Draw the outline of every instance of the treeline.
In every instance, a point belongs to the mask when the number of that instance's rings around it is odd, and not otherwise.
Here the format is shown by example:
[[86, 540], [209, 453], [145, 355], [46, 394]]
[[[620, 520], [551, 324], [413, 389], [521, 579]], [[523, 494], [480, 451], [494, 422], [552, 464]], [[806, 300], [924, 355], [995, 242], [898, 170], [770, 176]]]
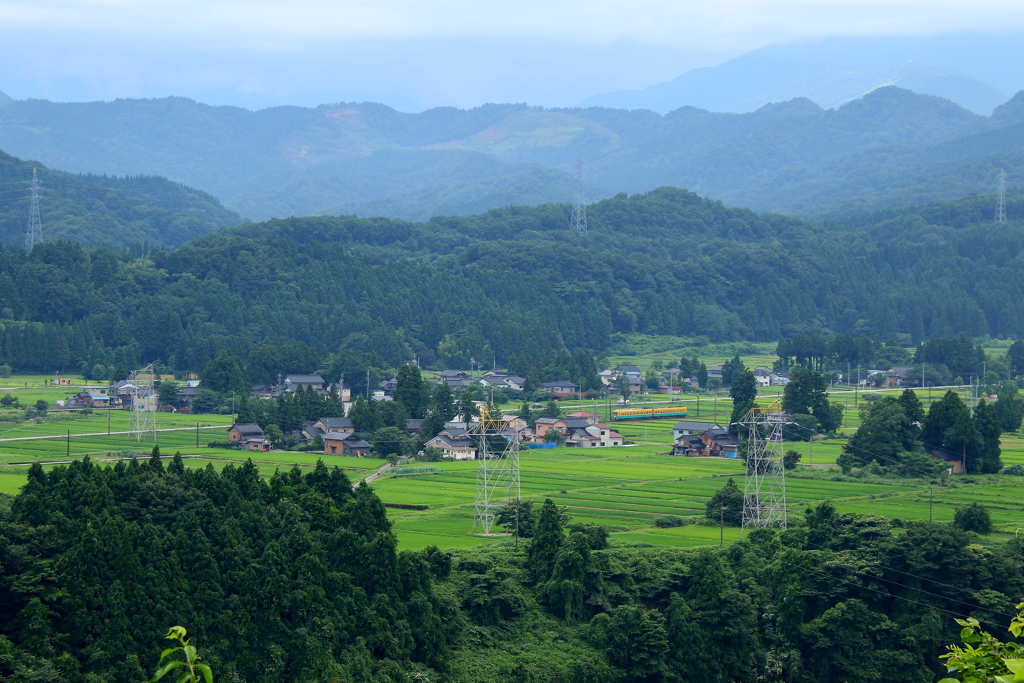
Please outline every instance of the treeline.
[[[593, 355], [606, 351], [611, 333], [639, 332], [727, 340], [774, 340], [824, 329], [856, 337], [917, 343], [939, 337], [996, 335], [1024, 337], [1024, 277], [1016, 269], [1024, 243], [1015, 224], [970, 224], [954, 228], [909, 221], [884, 231], [848, 226], [814, 226], [787, 218], [729, 208], [681, 190], [665, 188], [643, 195], [611, 198], [592, 207], [593, 223], [586, 244], [566, 249], [567, 206], [512, 207], [478, 216], [436, 218], [425, 224], [346, 217], [296, 218], [226, 229], [170, 252], [158, 250], [145, 259], [63, 243], [44, 244], [31, 253], [0, 253], [0, 359], [18, 371], [132, 367], [155, 361], [177, 372], [198, 372], [224, 347], [244, 359], [258, 346], [315, 348], [319, 361], [346, 364], [346, 378], [369, 368], [395, 367], [414, 356], [425, 367], [470, 367], [475, 364], [585, 351]], [[853, 348], [829, 354], [863, 364], [867, 355], [897, 354], [898, 346], [865, 349], [858, 341]], [[283, 364], [270, 361], [260, 373], [265, 382]], [[938, 276], [953, 272], [973, 273], [970, 281]], [[556, 369], [588, 374], [578, 366]]]
[[218, 679], [283, 683], [328, 680], [376, 683], [554, 681], [577, 683], [791, 681], [799, 683], [930, 683], [946, 673], [938, 656], [960, 636], [956, 617], [975, 617], [994, 635], [1002, 635], [1024, 590], [1024, 548], [1017, 538], [998, 545], [964, 528], [984, 529], [957, 513], [957, 525], [905, 522], [864, 514], [839, 514], [828, 501], [791, 516], [788, 531], [753, 530], [725, 549], [684, 550], [610, 545], [606, 528], [574, 523], [560, 506], [520, 504], [518, 515], [503, 509], [500, 520], [524, 535], [518, 554], [509, 541], [480, 550], [399, 552], [382, 503], [367, 485], [353, 489], [343, 472], [320, 465], [304, 475], [296, 467], [263, 481], [253, 464], [193, 470], [154, 458], [100, 468], [87, 459], [46, 472], [34, 465], [22, 493], [0, 509], [0, 677], [65, 683], [144, 680], [157, 661], [168, 625], [184, 624]]
[[[980, 344], [976, 345], [963, 334], [950, 338], [935, 338], [920, 342], [912, 349], [903, 347], [894, 340], [884, 342], [868, 336], [855, 337], [847, 333], [834, 335], [801, 334], [781, 339], [776, 346], [776, 353], [780, 358], [780, 364], [786, 367], [797, 365], [817, 371], [846, 373], [866, 369], [885, 371], [894, 366], [902, 366], [912, 368], [903, 381], [918, 384], [938, 384], [967, 383], [972, 378], [989, 384], [1024, 375], [1024, 341], [1015, 341], [1004, 355], [986, 354]], [[862, 379], [870, 379], [865, 372]]]

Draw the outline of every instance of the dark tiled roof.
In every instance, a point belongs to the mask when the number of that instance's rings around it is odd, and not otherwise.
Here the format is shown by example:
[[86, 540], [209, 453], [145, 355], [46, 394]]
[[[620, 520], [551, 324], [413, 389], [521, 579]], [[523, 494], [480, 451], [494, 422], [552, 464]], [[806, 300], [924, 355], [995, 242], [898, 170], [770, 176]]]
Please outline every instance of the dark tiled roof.
[[228, 429], [235, 428], [240, 434], [247, 435], [254, 435], [263, 436], [263, 431], [257, 424], [236, 424]]
[[318, 420], [327, 430], [327, 431], [338, 430], [345, 428], [354, 428], [354, 424], [351, 419], [344, 417], [325, 417]]
[[684, 420], [678, 422], [673, 426], [673, 430], [704, 431], [708, 431], [714, 429], [721, 429], [719, 424], [711, 422], [689, 421]]
[[325, 384], [324, 379], [319, 375], [287, 375], [284, 380], [285, 383], [298, 384]]

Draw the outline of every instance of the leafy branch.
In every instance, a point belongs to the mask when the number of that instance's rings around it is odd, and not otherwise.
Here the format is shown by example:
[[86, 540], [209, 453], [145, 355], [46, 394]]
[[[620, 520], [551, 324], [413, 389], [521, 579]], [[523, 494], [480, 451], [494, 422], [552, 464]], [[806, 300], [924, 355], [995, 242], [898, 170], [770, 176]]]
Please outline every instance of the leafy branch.
[[[957, 619], [957, 623], [964, 627], [960, 634], [965, 647], [950, 644], [949, 653], [940, 657], [946, 660], [947, 672], [958, 673], [962, 678], [944, 678], [938, 683], [1024, 683], [1024, 644], [1002, 642], [987, 632], [980, 630], [978, 619], [970, 618], [965, 620]], [[1024, 629], [1024, 602], [1017, 605], [1018, 615], [1012, 620], [1008, 630], [1018, 639]]]
[[[200, 658], [195, 647], [186, 638], [187, 633], [185, 628], [180, 626], [174, 626], [169, 629], [166, 639], [177, 641], [180, 645], [164, 650], [161, 655], [157, 670], [154, 675], [147, 683], [156, 683], [162, 680], [165, 675], [181, 667], [188, 668], [177, 679], [176, 683], [213, 683], [213, 675], [209, 666], [198, 661]], [[167, 658], [180, 651], [185, 654], [185, 660], [177, 659], [164, 663]], [[203, 678], [199, 679], [199, 672]]]

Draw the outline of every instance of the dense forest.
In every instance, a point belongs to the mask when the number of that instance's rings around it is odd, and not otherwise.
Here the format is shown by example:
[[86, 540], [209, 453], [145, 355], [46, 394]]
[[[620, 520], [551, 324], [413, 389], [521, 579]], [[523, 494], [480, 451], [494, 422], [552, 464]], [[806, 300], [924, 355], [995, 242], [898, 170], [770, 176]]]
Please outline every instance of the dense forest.
[[804, 98], [770, 104], [748, 114], [717, 113], [686, 106], [661, 115], [643, 108], [630, 111], [597, 107], [548, 110], [523, 104], [491, 104], [464, 111], [446, 106], [411, 115], [368, 102], [327, 104], [315, 108], [275, 107], [258, 111], [203, 105], [184, 98], [77, 103], [24, 100], [0, 106], [0, 138], [6, 151], [70, 171], [120, 175], [161, 175], [214, 194], [233, 210], [250, 219], [338, 213], [422, 220], [435, 215], [469, 214], [510, 205], [533, 205], [570, 198], [577, 151], [583, 151], [590, 199], [606, 197], [615, 192], [646, 192], [661, 186], [681, 187], [731, 204], [807, 217], [838, 217], [884, 207], [902, 207], [993, 191], [1000, 168], [1006, 171], [1011, 188], [1024, 183], [1024, 95], [1018, 94], [985, 118], [947, 100], [885, 86], [834, 109], [824, 109]]
[[18, 159], [0, 151], [0, 243], [14, 248], [23, 245], [28, 219], [33, 167], [38, 169], [40, 209], [44, 238], [49, 241], [66, 240], [94, 246], [105, 245], [141, 253], [150, 245], [179, 245], [212, 232], [221, 227], [236, 225], [240, 222], [238, 215], [226, 209], [211, 195], [159, 177], [79, 176], [47, 168], [34, 162]]
[[380, 500], [367, 485], [354, 489], [342, 471], [321, 464], [305, 475], [296, 468], [263, 481], [252, 464], [192, 470], [175, 460], [151, 459], [100, 467], [86, 459], [45, 472], [36, 464], [21, 495], [0, 498], [0, 676], [13, 681], [43, 680], [72, 683], [143, 680], [153, 671], [168, 627], [183, 624], [219, 681], [267, 683], [301, 681], [504, 683], [516, 681], [716, 683], [770, 681], [801, 683], [931, 683], [945, 671], [937, 657], [960, 636], [954, 617], [975, 617], [987, 631], [1003, 636], [1024, 588], [1021, 543], [991, 544], [972, 530], [985, 511], [972, 509], [953, 525], [905, 522], [858, 514], [839, 514], [827, 501], [791, 519], [789, 531], [755, 530], [725, 549], [680, 550], [645, 547], [608, 547], [606, 529], [574, 524], [555, 504], [521, 505], [522, 548], [514, 553], [511, 541], [479, 551], [399, 550]]
[[228, 228], [170, 251], [160, 249], [139, 260], [109, 249], [89, 249], [70, 243], [45, 243], [31, 252], [0, 252], [0, 360], [18, 371], [88, 370], [98, 364], [130, 368], [156, 360], [179, 372], [198, 372], [224, 347], [244, 359], [256, 345], [303, 344], [320, 354], [356, 354], [375, 367], [393, 367], [417, 355], [425, 365], [468, 367], [472, 358], [507, 363], [514, 354], [556, 354], [569, 350], [605, 351], [613, 333], [640, 332], [725, 340], [773, 340], [796, 334], [847, 333], [910, 345], [934, 337], [977, 336], [1024, 337], [1023, 235], [1020, 222], [995, 223], [979, 212], [980, 198], [879, 217], [875, 222], [810, 224], [782, 216], [732, 209], [682, 190], [665, 188], [642, 195], [614, 197], [590, 206], [590, 233], [581, 245], [568, 233], [569, 206], [512, 207], [475, 216], [436, 218], [426, 223], [347, 217], [294, 218]]

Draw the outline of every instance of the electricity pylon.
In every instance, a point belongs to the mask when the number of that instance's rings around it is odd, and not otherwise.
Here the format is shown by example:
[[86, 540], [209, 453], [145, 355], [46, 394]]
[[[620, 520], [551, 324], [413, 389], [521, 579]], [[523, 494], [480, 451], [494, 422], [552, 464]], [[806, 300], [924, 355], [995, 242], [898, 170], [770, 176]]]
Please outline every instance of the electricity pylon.
[[1006, 221], [1005, 201], [1006, 181], [1006, 177], [1005, 170], [1001, 170], [998, 179], [998, 197], [995, 221], [999, 223], [1005, 223]]
[[520, 499], [519, 430], [510, 425], [510, 420], [498, 415], [491, 415], [486, 407], [481, 407], [480, 425], [470, 430], [477, 442], [477, 457], [478, 461], [476, 501], [474, 507], [474, 532], [481, 527], [483, 534], [491, 534], [497, 510], [512, 501]]
[[791, 421], [777, 401], [765, 408], [753, 407], [738, 424], [748, 427], [746, 471], [742, 517], [742, 528], [767, 528], [772, 527], [787, 528], [782, 427]]
[[583, 180], [584, 170], [582, 151], [580, 151], [578, 157], [576, 168], [576, 182], [575, 195], [570, 227], [574, 232], [578, 240], [582, 241], [587, 234], [587, 222]]
[[34, 246], [43, 241], [42, 234], [39, 206], [39, 184], [37, 174], [37, 169], [33, 167], [33, 174], [30, 188], [31, 192], [30, 209], [28, 226], [25, 241], [26, 252], [31, 252]]
[[128, 392], [132, 399], [129, 430], [139, 443], [146, 437], [152, 437], [152, 441], [156, 443], [156, 414], [158, 406], [158, 396], [156, 391], [153, 365], [151, 364], [142, 369], [132, 372], [128, 378]]

